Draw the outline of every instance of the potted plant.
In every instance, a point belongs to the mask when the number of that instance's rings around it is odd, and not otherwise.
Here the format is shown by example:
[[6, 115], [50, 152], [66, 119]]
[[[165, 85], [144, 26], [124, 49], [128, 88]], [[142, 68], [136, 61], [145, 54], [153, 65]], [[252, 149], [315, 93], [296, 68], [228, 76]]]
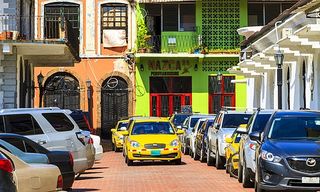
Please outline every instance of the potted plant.
[[148, 30], [143, 16], [141, 10], [139, 3], [136, 4], [137, 20], [137, 32], [136, 49], [137, 51], [143, 53], [147, 52], [148, 46], [150, 49], [150, 46], [148, 44], [149, 39], [150, 41], [151, 35], [148, 34]]

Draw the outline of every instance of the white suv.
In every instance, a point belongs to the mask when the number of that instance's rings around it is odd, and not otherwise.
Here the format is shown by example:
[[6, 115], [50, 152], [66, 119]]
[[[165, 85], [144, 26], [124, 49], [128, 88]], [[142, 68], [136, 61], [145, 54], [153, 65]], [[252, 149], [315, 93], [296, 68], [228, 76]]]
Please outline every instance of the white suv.
[[91, 167], [93, 165], [88, 161], [85, 141], [86, 135], [82, 132], [74, 121], [65, 111], [58, 108], [22, 108], [20, 109], [5, 109], [0, 111], [0, 132], [7, 133], [14, 133], [23, 135], [31, 139], [49, 150], [60, 150], [69, 151], [73, 154], [74, 162], [74, 173], [80, 173]]
[[215, 160], [215, 165], [217, 169], [221, 169], [224, 167], [225, 163], [225, 148], [227, 144], [225, 140], [227, 137], [231, 137], [231, 136], [236, 129], [241, 124], [247, 124], [248, 121], [252, 114], [252, 112], [242, 112], [231, 110], [227, 110], [229, 111], [221, 111], [215, 120], [213, 126], [209, 127], [208, 131], [207, 162], [208, 165], [212, 165], [214, 160]]

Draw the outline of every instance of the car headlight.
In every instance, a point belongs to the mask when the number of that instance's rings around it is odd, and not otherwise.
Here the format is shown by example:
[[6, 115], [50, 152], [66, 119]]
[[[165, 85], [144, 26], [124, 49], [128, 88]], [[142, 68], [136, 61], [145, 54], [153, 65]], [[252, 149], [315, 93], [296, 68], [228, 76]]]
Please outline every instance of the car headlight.
[[226, 138], [229, 138], [233, 135], [229, 134], [223, 134], [223, 142], [226, 143]]
[[261, 158], [265, 160], [270, 162], [279, 163], [281, 161], [281, 157], [277, 156], [270, 152], [266, 151], [263, 150], [261, 153]]
[[179, 141], [177, 139], [173, 140], [170, 144], [170, 146], [176, 147], [179, 146]]
[[130, 141], [131, 148], [132, 147], [137, 148], [141, 145], [136, 141]]
[[117, 136], [119, 137], [119, 140], [123, 140], [124, 136], [122, 135]]

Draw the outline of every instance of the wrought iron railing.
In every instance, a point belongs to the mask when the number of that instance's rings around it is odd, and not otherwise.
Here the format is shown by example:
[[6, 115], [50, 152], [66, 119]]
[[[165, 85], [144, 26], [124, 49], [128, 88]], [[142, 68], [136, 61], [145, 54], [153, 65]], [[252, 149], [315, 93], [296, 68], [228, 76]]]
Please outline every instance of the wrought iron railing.
[[53, 18], [55, 17], [44, 17], [26, 16], [4, 15], [0, 15], [0, 41], [15, 41], [19, 42], [30, 41], [59, 41], [67, 43], [74, 52], [79, 56], [79, 30], [71, 26], [70, 22], [63, 17]]
[[147, 52], [156, 53], [193, 53], [197, 48], [201, 46], [201, 38], [197, 33], [191, 32], [162, 32], [162, 35], [159, 35], [151, 36], [148, 42]]

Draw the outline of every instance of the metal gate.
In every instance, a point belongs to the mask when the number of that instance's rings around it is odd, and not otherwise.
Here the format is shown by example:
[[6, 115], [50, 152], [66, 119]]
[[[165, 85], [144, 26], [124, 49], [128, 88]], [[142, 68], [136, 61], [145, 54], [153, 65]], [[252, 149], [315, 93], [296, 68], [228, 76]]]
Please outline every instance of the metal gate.
[[72, 75], [68, 73], [64, 72], [59, 72], [50, 76], [45, 83], [44, 88], [44, 95], [43, 93], [44, 101], [44, 106], [47, 107], [58, 107], [64, 109], [79, 109], [80, 107], [80, 88], [78, 80]]
[[111, 129], [114, 128], [118, 120], [119, 120], [123, 117], [128, 117], [128, 84], [123, 78], [119, 77], [110, 77], [106, 79], [102, 85], [101, 96], [101, 136], [104, 138], [111, 138]]

